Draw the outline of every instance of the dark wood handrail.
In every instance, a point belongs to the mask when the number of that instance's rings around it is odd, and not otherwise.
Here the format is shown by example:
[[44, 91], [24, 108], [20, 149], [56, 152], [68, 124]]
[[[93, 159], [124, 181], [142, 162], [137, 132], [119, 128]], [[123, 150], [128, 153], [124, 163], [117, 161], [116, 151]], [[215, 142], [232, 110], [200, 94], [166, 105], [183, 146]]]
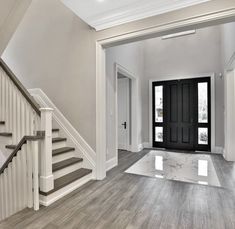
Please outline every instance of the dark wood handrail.
[[39, 131], [38, 130], [37, 135], [33, 136], [24, 136], [14, 150], [8, 158], [6, 162], [3, 165], [0, 170], [0, 174], [2, 174], [4, 171], [12, 161], [15, 156], [16, 158], [17, 154], [22, 147], [23, 145], [27, 143], [27, 141], [35, 141], [44, 139], [45, 135], [44, 131]]
[[40, 116], [41, 112], [40, 113], [40, 108], [36, 101], [34, 99], [23, 85], [18, 79], [15, 75], [9, 68], [4, 61], [0, 57], [0, 66], [5, 72], [22, 94], [32, 107], [39, 116]]

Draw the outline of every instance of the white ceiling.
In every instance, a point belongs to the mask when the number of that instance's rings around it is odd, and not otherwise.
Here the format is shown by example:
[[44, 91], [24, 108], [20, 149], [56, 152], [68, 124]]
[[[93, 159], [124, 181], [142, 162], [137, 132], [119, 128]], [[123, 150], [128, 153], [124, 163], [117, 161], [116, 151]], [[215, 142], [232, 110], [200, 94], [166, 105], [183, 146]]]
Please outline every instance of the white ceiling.
[[206, 2], [211, 0], [61, 0], [64, 4], [87, 23], [91, 26], [97, 30], [101, 30], [129, 22], [161, 14], [179, 9], [201, 3]]

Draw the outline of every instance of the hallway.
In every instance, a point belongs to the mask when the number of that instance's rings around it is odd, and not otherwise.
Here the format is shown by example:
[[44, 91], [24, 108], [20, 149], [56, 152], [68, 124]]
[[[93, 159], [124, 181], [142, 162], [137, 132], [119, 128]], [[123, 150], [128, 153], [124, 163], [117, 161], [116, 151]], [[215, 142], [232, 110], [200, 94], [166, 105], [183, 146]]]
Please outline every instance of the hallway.
[[102, 181], [93, 181], [57, 202], [46, 208], [44, 207], [37, 212], [30, 210], [25, 210], [4, 221], [0, 225], [0, 229], [52, 229], [61, 228], [65, 229], [74, 228], [94, 229], [126, 228], [130, 229], [135, 228], [161, 228], [167, 229], [171, 228], [210, 229], [231, 229], [235, 228], [235, 211], [234, 190], [235, 186], [234, 163], [229, 163], [224, 161], [221, 156], [212, 156], [221, 183], [224, 188], [217, 188], [160, 179], [151, 178], [124, 173], [125, 170], [149, 152], [149, 150], [145, 150], [139, 153], [131, 153], [123, 151], [119, 152], [119, 166], [110, 171], [106, 179]]

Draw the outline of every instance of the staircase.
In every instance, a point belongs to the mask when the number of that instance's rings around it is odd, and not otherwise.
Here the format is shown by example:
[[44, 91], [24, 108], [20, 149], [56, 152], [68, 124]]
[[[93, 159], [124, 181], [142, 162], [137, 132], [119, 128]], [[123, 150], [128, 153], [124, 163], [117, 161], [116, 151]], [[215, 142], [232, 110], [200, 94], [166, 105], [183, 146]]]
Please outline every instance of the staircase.
[[[53, 111], [49, 108], [41, 108], [38, 104], [18, 80], [2, 60], [0, 58], [0, 164], [0, 221], [19, 211], [27, 207], [39, 210], [39, 203], [45, 206], [49, 205], [94, 178], [92, 167], [87, 165], [84, 161], [83, 154], [79, 154], [77, 148], [57, 127], [52, 127], [53, 120], [52, 116]], [[16, 187], [20, 188], [23, 181], [21, 193], [16, 192]], [[5, 157], [5, 164], [1, 163], [2, 157]]]
[[52, 170], [54, 178], [54, 189], [47, 192], [40, 191], [40, 195], [41, 203], [47, 206], [57, 200], [63, 196], [79, 187], [83, 184], [87, 182], [92, 179], [92, 170], [83, 167], [83, 158], [76, 157], [75, 152], [75, 148], [67, 145], [67, 138], [60, 136], [60, 130], [57, 128], [52, 130], [53, 135], [52, 142]]

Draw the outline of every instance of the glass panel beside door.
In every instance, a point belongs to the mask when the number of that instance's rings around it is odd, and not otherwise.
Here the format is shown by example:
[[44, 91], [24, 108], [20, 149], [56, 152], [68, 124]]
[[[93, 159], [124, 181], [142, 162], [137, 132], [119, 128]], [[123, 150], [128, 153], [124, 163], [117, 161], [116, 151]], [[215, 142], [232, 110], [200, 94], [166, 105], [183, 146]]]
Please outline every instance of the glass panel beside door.
[[209, 151], [211, 147], [210, 148], [211, 140], [211, 106], [211, 99], [210, 90], [211, 92], [210, 78], [202, 78], [204, 79], [199, 79], [197, 83], [197, 97], [198, 111], [197, 136], [197, 142], [196, 147], [198, 150], [202, 150]]
[[163, 97], [164, 89], [162, 84], [160, 83], [154, 83], [153, 86], [153, 98], [154, 96], [153, 103], [153, 137], [155, 144], [156, 142], [158, 147], [163, 147], [164, 139], [164, 129], [163, 125], [164, 121], [164, 112], [163, 107], [164, 109], [163, 103], [164, 105]]

